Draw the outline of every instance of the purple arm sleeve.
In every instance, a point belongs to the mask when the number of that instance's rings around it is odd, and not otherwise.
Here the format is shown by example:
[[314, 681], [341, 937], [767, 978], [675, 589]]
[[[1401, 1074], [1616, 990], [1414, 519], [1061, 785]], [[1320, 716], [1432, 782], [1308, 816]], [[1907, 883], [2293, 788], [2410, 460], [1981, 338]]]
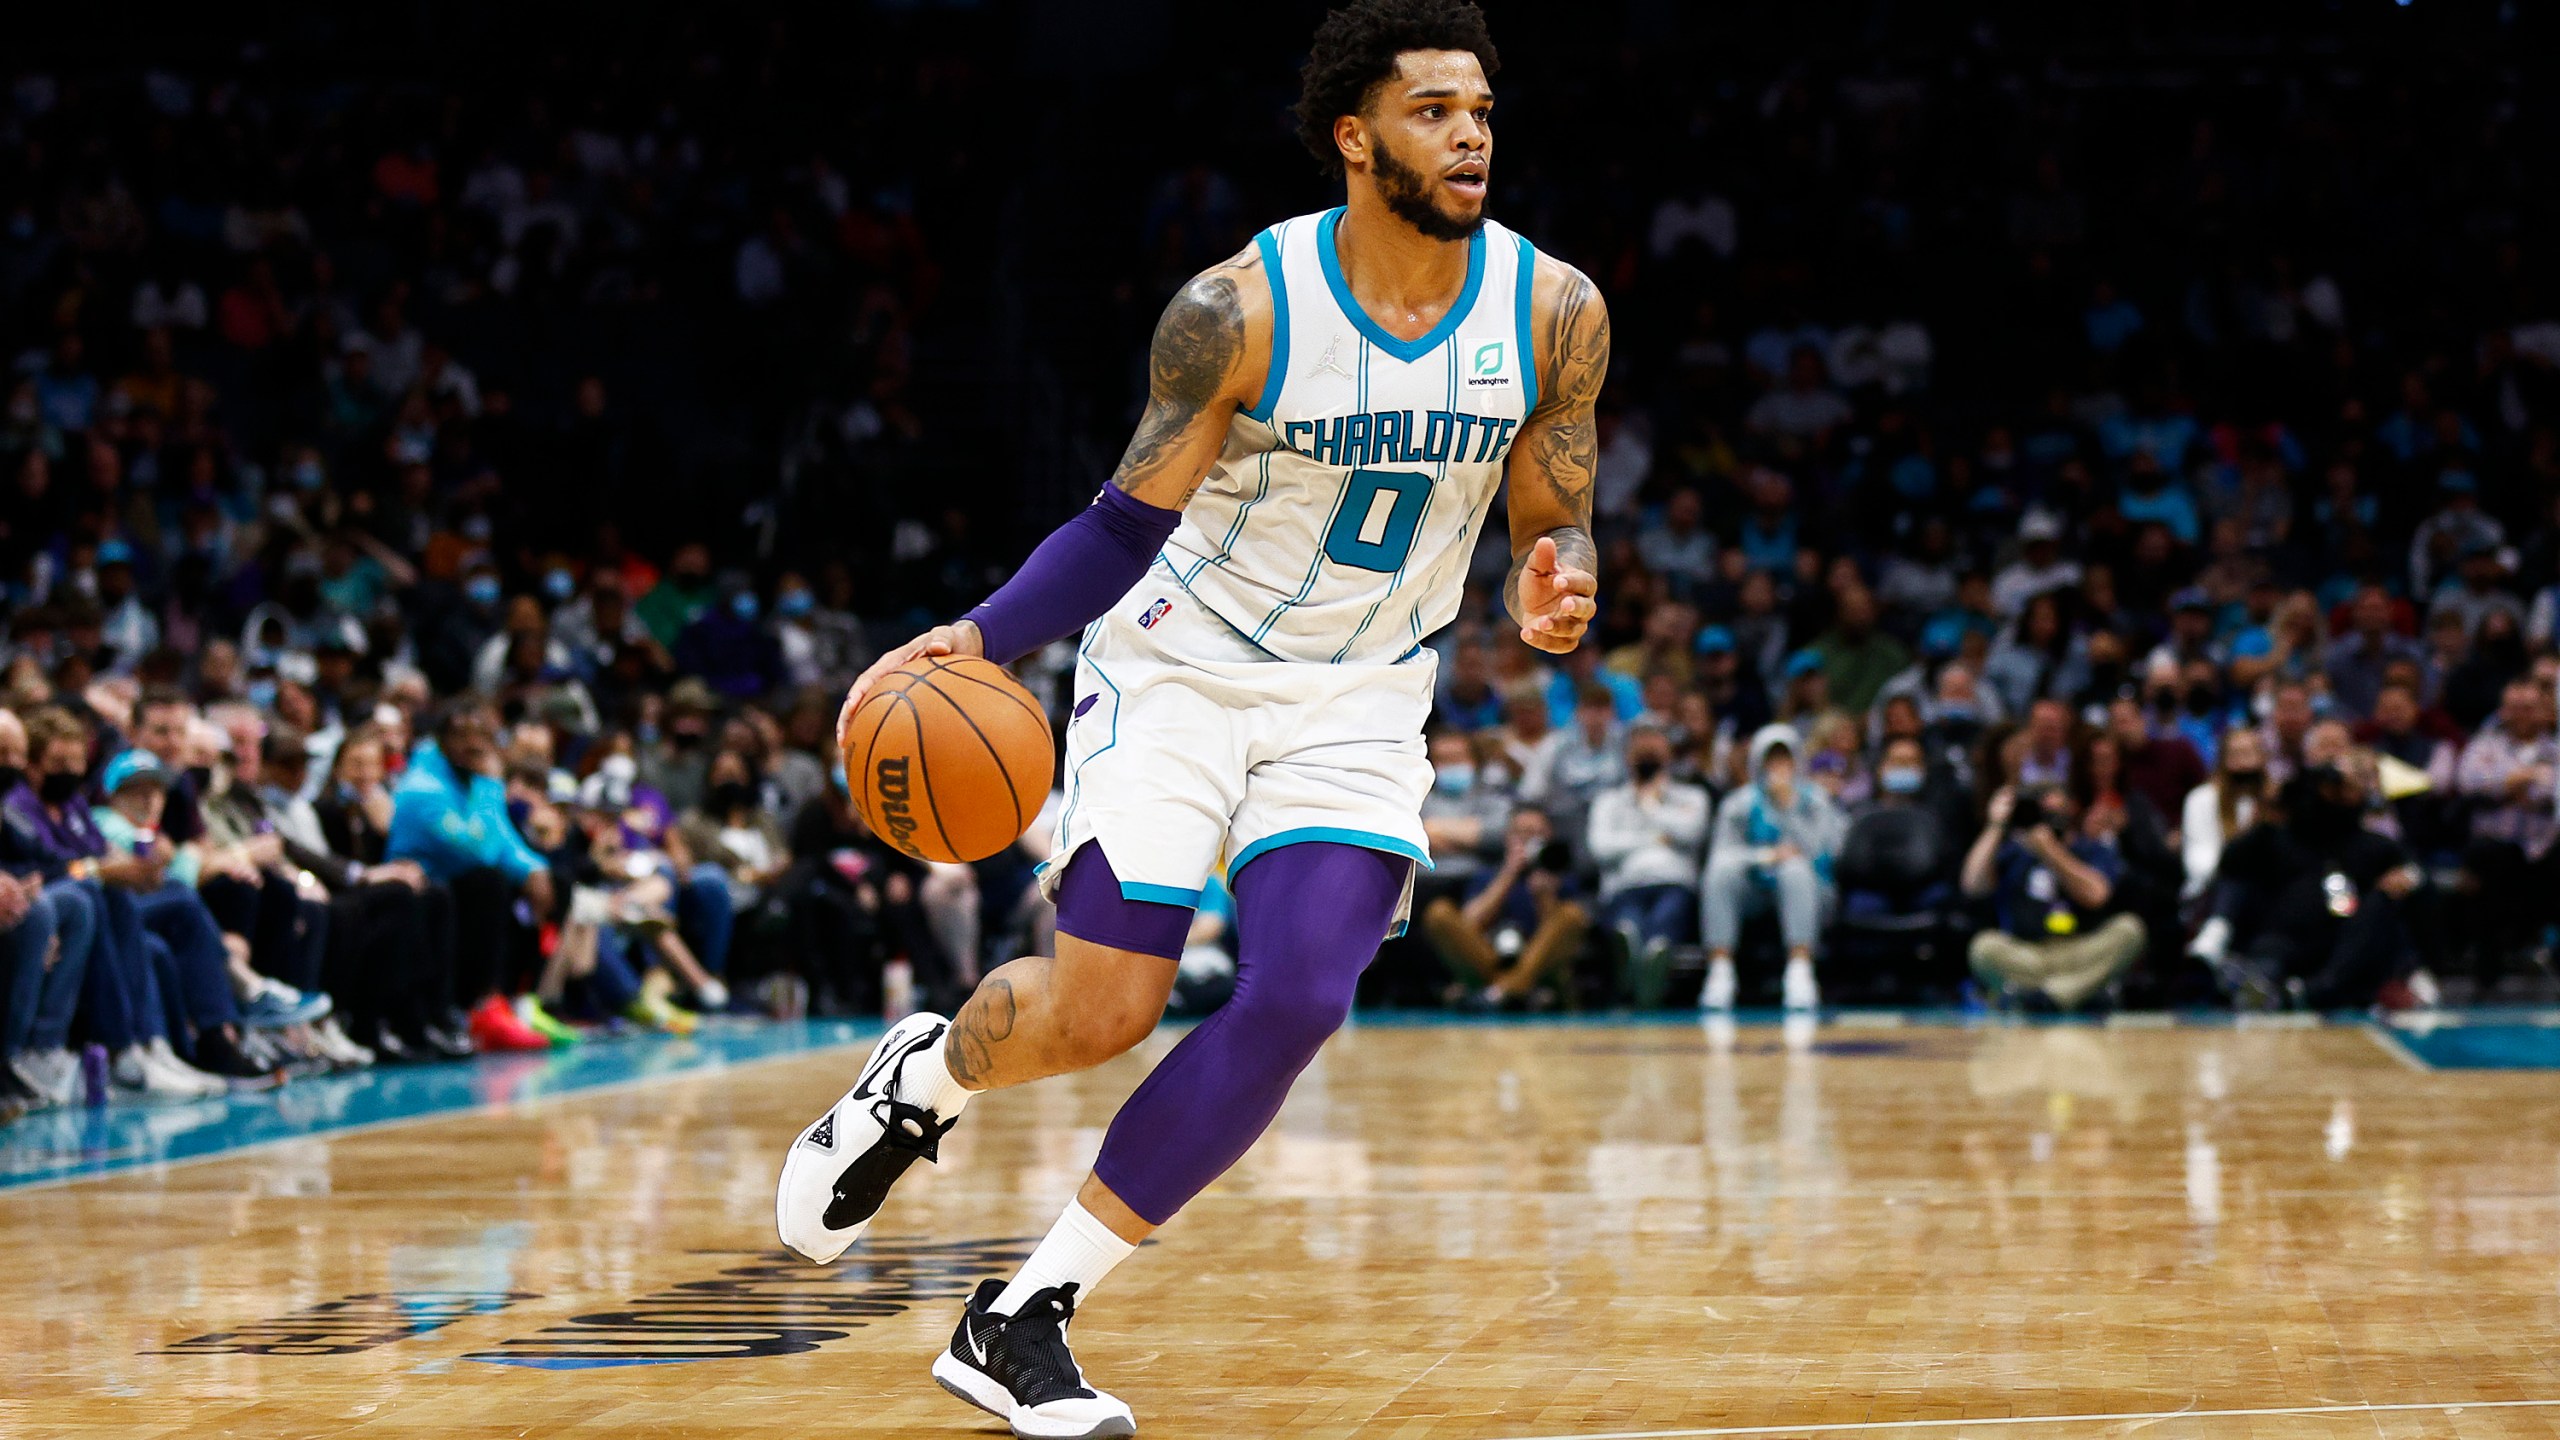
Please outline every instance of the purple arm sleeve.
[[1044, 644], [1080, 630], [1134, 587], [1177, 526], [1182, 512], [1148, 505], [1115, 486], [1106, 486], [1092, 505], [1047, 536], [1009, 580], [966, 617], [979, 627], [985, 658], [1005, 665]]

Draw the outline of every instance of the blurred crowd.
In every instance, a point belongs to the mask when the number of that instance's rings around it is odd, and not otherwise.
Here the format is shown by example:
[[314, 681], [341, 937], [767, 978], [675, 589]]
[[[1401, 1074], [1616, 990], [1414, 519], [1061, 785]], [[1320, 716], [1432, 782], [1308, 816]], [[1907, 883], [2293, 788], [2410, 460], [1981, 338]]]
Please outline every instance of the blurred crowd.
[[[14, 73], [0, 108], [0, 687], [2, 1108], [94, 1093], [192, 1094], [316, 1069], [690, 1026], [701, 1013], [867, 1013], [950, 996], [1047, 925], [1029, 877], [1042, 837], [974, 868], [915, 865], [870, 836], [833, 776], [834, 700], [878, 645], [971, 604], [1110, 462], [1135, 408], [1145, 326], [1171, 286], [1277, 216], [1326, 202], [1279, 130], [1179, 96], [1186, 125], [1001, 176], [974, 164], [963, 116], [1013, 67], [1073, 59], [984, 50], [984, 16], [887, 28], [862, 86], [814, 87], [789, 27], [537, 68], [502, 102], [461, 84], [317, 83], [284, 66]], [[1597, 462], [1604, 610], [1591, 643], [1558, 662], [1517, 643], [1492, 598], [1507, 559], [1498, 518], [1440, 658], [1430, 873], [1367, 998], [1477, 1006], [1740, 1005], [1888, 996], [2011, 1005], [2361, 1006], [2508, 993], [2543, 976], [2552, 952], [2560, 554], [2560, 315], [2550, 300], [2547, 102], [2379, 29], [2327, 37], [2359, 58], [2170, 28], [2145, 42], [2193, 67], [2163, 89], [2108, 36], [2049, 15], [1935, 35], [1864, 34], [1825, 66], [1778, 54], [1758, 18], [1653, 9], [1646, 41], [1524, 16], [1506, 112], [1496, 209], [1603, 285], [1619, 331]], [[1213, 1004], [1225, 920], [1207, 915], [1184, 997]], [[1111, 63], [1173, 70], [1206, 40], [1187, 26]], [[1007, 208], [1081, 197], [1074, 225], [1010, 226]], [[1060, 124], [1108, 115], [1123, 86], [1066, 94]], [[851, 114], [804, 126], [770, 107], [824, 93]], [[1659, 166], [1628, 167], [1626, 134], [1684, 137]], [[1022, 667], [1056, 701], [1067, 656]]]

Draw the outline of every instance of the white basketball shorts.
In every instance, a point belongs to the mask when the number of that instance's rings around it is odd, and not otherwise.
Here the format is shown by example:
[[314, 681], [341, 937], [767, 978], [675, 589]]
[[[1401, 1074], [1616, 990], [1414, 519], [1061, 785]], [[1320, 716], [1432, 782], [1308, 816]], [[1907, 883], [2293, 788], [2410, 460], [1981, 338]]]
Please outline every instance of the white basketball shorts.
[[[1056, 848], [1039, 875], [1051, 897], [1077, 847], [1099, 839], [1127, 899], [1191, 906], [1221, 864], [1230, 877], [1271, 849], [1303, 842], [1344, 842], [1432, 864], [1419, 813], [1434, 778], [1422, 735], [1434, 698], [1437, 655], [1425, 646], [1393, 664], [1329, 665], [1281, 660], [1255, 646], [1185, 592], [1160, 560], [1114, 609], [1088, 626], [1079, 651], [1075, 702], [1066, 745], [1067, 780]], [[1401, 933], [1410, 907], [1410, 877], [1391, 933]]]

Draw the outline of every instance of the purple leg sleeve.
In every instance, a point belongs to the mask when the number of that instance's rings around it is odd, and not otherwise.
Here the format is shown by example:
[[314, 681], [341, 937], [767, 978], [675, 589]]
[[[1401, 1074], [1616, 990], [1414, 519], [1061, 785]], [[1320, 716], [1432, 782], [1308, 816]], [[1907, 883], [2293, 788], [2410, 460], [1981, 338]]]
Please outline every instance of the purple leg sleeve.
[[1078, 848], [1061, 879], [1057, 899], [1059, 932], [1094, 944], [1176, 960], [1180, 959], [1194, 911], [1189, 907], [1126, 898], [1099, 841], [1089, 841]]
[[1268, 851], [1233, 877], [1240, 947], [1234, 994], [1181, 1041], [1123, 1105], [1107, 1133], [1094, 1173], [1139, 1216], [1159, 1226], [1239, 1159], [1274, 1118], [1294, 1080], [1348, 1016], [1359, 976], [1375, 956], [1401, 895], [1412, 862], [1405, 858], [1348, 845], [1312, 841]]
[[1135, 586], [1179, 523], [1181, 512], [1144, 504], [1116, 486], [1106, 485], [1094, 503], [1051, 533], [1004, 585], [966, 617], [978, 625], [985, 657], [1002, 665], [1067, 634], [1077, 633]]

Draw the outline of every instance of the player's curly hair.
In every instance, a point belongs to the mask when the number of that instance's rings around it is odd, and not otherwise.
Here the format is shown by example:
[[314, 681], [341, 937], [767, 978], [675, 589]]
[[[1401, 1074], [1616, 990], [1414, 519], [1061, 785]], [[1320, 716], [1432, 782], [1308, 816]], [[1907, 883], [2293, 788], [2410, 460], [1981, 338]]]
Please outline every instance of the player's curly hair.
[[1499, 70], [1499, 60], [1480, 8], [1470, 0], [1356, 0], [1330, 13], [1317, 29], [1302, 76], [1302, 92], [1294, 110], [1299, 138], [1328, 177], [1341, 175], [1344, 166], [1333, 136], [1334, 122], [1342, 115], [1362, 113], [1375, 89], [1394, 75], [1398, 54], [1418, 50], [1464, 50], [1476, 55], [1488, 80]]

